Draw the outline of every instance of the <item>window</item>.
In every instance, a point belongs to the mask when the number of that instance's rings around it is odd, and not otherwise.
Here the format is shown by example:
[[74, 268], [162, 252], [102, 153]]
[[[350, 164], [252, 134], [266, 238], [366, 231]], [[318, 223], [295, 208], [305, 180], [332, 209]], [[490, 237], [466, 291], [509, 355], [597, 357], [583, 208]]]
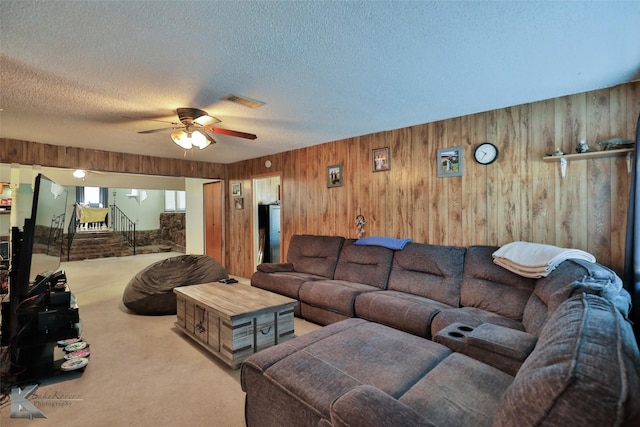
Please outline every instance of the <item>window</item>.
[[84, 187], [84, 205], [94, 207], [99, 207], [101, 202], [100, 197], [100, 187]]
[[186, 191], [165, 190], [165, 212], [182, 212], [186, 210]]

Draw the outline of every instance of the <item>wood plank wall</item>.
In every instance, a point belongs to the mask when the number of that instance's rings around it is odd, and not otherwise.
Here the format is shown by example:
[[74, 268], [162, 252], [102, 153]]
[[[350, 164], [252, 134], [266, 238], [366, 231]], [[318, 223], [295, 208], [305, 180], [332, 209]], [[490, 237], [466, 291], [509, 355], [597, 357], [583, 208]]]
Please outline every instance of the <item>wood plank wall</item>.
[[215, 178], [224, 179], [226, 171], [226, 165], [222, 164], [156, 157], [79, 148], [53, 145], [4, 138], [0, 138], [0, 163], [15, 163], [23, 165], [38, 165], [42, 166], [110, 172], [200, 178]]
[[[623, 269], [627, 203], [630, 179], [625, 156], [569, 162], [566, 178], [561, 178], [559, 163], [544, 163], [541, 157], [558, 149], [574, 154], [577, 143], [584, 139], [596, 150], [595, 142], [614, 137], [635, 138], [635, 128], [640, 109], [640, 81], [610, 88], [353, 138], [232, 164], [227, 168], [229, 182], [242, 182], [244, 195], [251, 195], [251, 177], [267, 173], [282, 173], [282, 242], [285, 255], [291, 235], [301, 233], [356, 237], [355, 218], [359, 213], [366, 217], [366, 235], [382, 235], [435, 244], [467, 246], [476, 244], [499, 245], [518, 240], [522, 240], [583, 249], [595, 255], [599, 262], [612, 268], [620, 274]], [[251, 245], [252, 210], [234, 211], [227, 224], [228, 240], [234, 242], [234, 252], [227, 267], [229, 273], [248, 277], [252, 274]], [[436, 160], [437, 149], [462, 145], [464, 153], [464, 173], [462, 177], [437, 178]], [[496, 144], [501, 152], [498, 161], [488, 166], [477, 165], [473, 160], [473, 148], [484, 140]], [[391, 154], [391, 170], [372, 173], [371, 149], [389, 146]], [[343, 187], [326, 187], [326, 167], [343, 164]], [[273, 163], [268, 170], [264, 164], [267, 159]]]

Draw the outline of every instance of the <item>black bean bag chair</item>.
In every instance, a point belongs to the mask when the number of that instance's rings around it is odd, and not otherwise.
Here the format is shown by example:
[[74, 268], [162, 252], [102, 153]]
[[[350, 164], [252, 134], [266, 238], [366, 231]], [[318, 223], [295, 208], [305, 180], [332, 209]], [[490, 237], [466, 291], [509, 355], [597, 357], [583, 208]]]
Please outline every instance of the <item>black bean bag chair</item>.
[[137, 314], [152, 315], [165, 315], [176, 314], [176, 297], [173, 289], [177, 287], [212, 282], [229, 277], [225, 269], [219, 262], [212, 258], [204, 255], [180, 255], [182, 256], [171, 257], [152, 264], [139, 272], [131, 279], [125, 288], [123, 295], [123, 302], [126, 307]]

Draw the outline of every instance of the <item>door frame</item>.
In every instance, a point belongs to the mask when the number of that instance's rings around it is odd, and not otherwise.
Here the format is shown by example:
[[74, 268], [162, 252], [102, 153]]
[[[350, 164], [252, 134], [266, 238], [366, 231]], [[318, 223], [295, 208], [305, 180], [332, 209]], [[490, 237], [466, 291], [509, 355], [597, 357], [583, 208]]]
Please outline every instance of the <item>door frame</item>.
[[[276, 177], [279, 179], [279, 195], [278, 195], [281, 207], [283, 203], [282, 196], [283, 192], [282, 189], [283, 181], [282, 172], [276, 172], [272, 173], [260, 174], [250, 176], [251, 180], [252, 192], [251, 204], [252, 206], [252, 263], [253, 271], [255, 271], [257, 264], [259, 244], [258, 204], [258, 197], [256, 193], [256, 181], [258, 180]], [[283, 260], [283, 254], [282, 252], [283, 246], [281, 241], [280, 248], [280, 259]], [[280, 220], [281, 228], [283, 223], [282, 209], [280, 209]]]

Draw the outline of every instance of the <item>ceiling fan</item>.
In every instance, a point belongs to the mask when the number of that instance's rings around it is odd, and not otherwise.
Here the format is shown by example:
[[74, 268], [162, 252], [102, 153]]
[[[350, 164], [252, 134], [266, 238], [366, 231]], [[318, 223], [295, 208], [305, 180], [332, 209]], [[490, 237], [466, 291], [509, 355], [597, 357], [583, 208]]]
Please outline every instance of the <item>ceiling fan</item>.
[[170, 123], [171, 127], [142, 131], [137, 133], [144, 134], [172, 131], [171, 138], [176, 144], [185, 149], [190, 149], [195, 146], [201, 149], [205, 148], [210, 144], [217, 143], [208, 132], [243, 138], [253, 140], [258, 137], [254, 134], [247, 133], [211, 126], [221, 121], [211, 116], [203, 110], [195, 108], [178, 108], [177, 111], [180, 123], [151, 119], [146, 119], [149, 120]]
[[81, 179], [84, 181], [85, 177], [90, 174], [107, 175], [107, 173], [103, 172], [84, 169], [75, 169], [72, 173], [73, 177], [77, 179]]

